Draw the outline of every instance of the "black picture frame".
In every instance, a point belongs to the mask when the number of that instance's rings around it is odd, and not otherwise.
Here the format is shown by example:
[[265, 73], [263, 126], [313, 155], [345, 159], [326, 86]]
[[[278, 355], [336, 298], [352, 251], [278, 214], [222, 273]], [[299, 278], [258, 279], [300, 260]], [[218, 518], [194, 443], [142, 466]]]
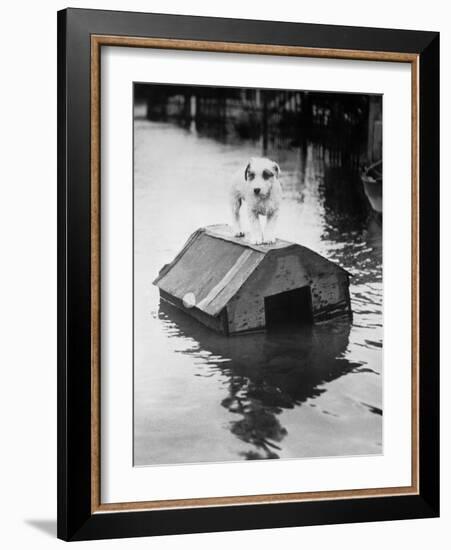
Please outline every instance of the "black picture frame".
[[[259, 21], [78, 9], [69, 9], [58, 12], [58, 537], [65, 540], [80, 540], [326, 524], [434, 517], [439, 515], [439, 163], [439, 33], [429, 32]], [[419, 66], [418, 96], [419, 102], [419, 304], [419, 490], [417, 495], [387, 496], [263, 504], [96, 513], [92, 511], [91, 368], [92, 339], [91, 316], [91, 95], [91, 35], [105, 35], [289, 46], [350, 51], [395, 52], [418, 55]]]

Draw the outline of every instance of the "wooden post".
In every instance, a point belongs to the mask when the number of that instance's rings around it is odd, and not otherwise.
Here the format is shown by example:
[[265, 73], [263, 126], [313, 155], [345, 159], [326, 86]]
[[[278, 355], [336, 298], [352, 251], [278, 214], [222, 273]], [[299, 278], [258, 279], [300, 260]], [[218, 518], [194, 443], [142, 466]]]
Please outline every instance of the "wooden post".
[[263, 156], [267, 156], [268, 152], [268, 115], [267, 96], [266, 92], [262, 90], [262, 146]]
[[367, 151], [367, 155], [368, 163], [371, 164], [381, 159], [382, 157], [382, 102], [380, 96], [371, 96], [369, 101], [368, 118], [368, 128]]

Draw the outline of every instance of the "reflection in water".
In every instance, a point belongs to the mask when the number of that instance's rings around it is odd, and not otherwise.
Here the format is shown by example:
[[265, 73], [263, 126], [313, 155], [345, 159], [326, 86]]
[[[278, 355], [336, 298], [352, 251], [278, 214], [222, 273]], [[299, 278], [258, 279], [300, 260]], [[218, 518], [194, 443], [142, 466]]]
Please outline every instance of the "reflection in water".
[[[211, 331], [162, 300], [159, 309], [159, 315], [170, 338], [189, 338], [191, 344], [185, 349], [178, 352], [195, 358], [208, 356], [204, 362], [207, 376], [216, 370], [220, 372], [227, 388], [227, 396], [221, 400], [221, 405], [237, 417], [229, 423], [231, 432], [241, 440], [252, 445], [252, 449], [242, 453], [245, 458], [279, 458], [280, 443], [287, 434], [287, 430], [281, 424], [278, 418], [283, 409], [291, 409], [327, 391], [319, 386], [341, 376], [360, 366], [342, 358], [349, 340], [350, 322], [347, 316], [314, 326], [287, 327], [276, 332], [266, 332], [229, 337]], [[327, 340], [327, 347], [320, 344]]]
[[259, 459], [379, 454], [382, 449], [382, 220], [371, 213], [356, 172], [337, 153], [308, 142], [268, 151], [268, 155], [278, 161], [282, 168], [284, 199], [277, 233], [279, 237], [305, 245], [340, 265], [351, 273], [350, 288], [353, 319], [342, 318], [318, 325], [280, 332], [226, 337], [214, 333], [168, 305], [160, 304], [158, 289], [151, 284], [161, 266], [172, 260], [190, 234], [201, 226], [230, 222], [226, 189], [228, 176], [245, 165], [249, 157], [261, 154], [261, 143], [248, 140], [236, 140], [207, 137], [198, 126], [195, 131], [168, 123], [157, 123], [135, 118], [134, 228], [134, 464], [143, 465]]

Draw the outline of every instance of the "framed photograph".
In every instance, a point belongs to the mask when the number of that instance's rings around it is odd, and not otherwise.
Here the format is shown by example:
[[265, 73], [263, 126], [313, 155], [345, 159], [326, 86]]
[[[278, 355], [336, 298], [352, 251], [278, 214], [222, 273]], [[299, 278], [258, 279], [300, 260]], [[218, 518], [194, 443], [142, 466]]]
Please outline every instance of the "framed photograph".
[[70, 9], [58, 12], [58, 198], [59, 204], [58, 537], [75, 540], [430, 517], [439, 515], [438, 209], [439, 191], [439, 34], [431, 32]]

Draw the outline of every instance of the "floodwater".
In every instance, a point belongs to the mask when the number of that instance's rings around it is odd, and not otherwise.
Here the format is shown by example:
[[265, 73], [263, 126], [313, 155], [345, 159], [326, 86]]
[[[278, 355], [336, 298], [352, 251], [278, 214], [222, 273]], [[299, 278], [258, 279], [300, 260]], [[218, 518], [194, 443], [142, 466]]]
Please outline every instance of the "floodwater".
[[135, 118], [134, 228], [134, 464], [141, 465], [381, 454], [382, 448], [382, 221], [371, 214], [356, 173], [345, 167], [339, 152], [326, 151], [307, 143], [295, 149], [286, 148], [267, 154], [281, 165], [284, 200], [277, 236], [309, 247], [347, 269], [351, 274], [352, 320], [343, 317], [312, 326], [267, 333], [227, 337], [214, 333], [180, 312], [160, 302], [158, 289], [151, 284], [162, 266], [172, 260], [192, 232], [201, 226], [230, 222], [226, 188], [228, 175], [245, 166], [249, 157], [262, 155], [259, 143], [201, 136], [193, 129], [185, 129], [174, 124]]

